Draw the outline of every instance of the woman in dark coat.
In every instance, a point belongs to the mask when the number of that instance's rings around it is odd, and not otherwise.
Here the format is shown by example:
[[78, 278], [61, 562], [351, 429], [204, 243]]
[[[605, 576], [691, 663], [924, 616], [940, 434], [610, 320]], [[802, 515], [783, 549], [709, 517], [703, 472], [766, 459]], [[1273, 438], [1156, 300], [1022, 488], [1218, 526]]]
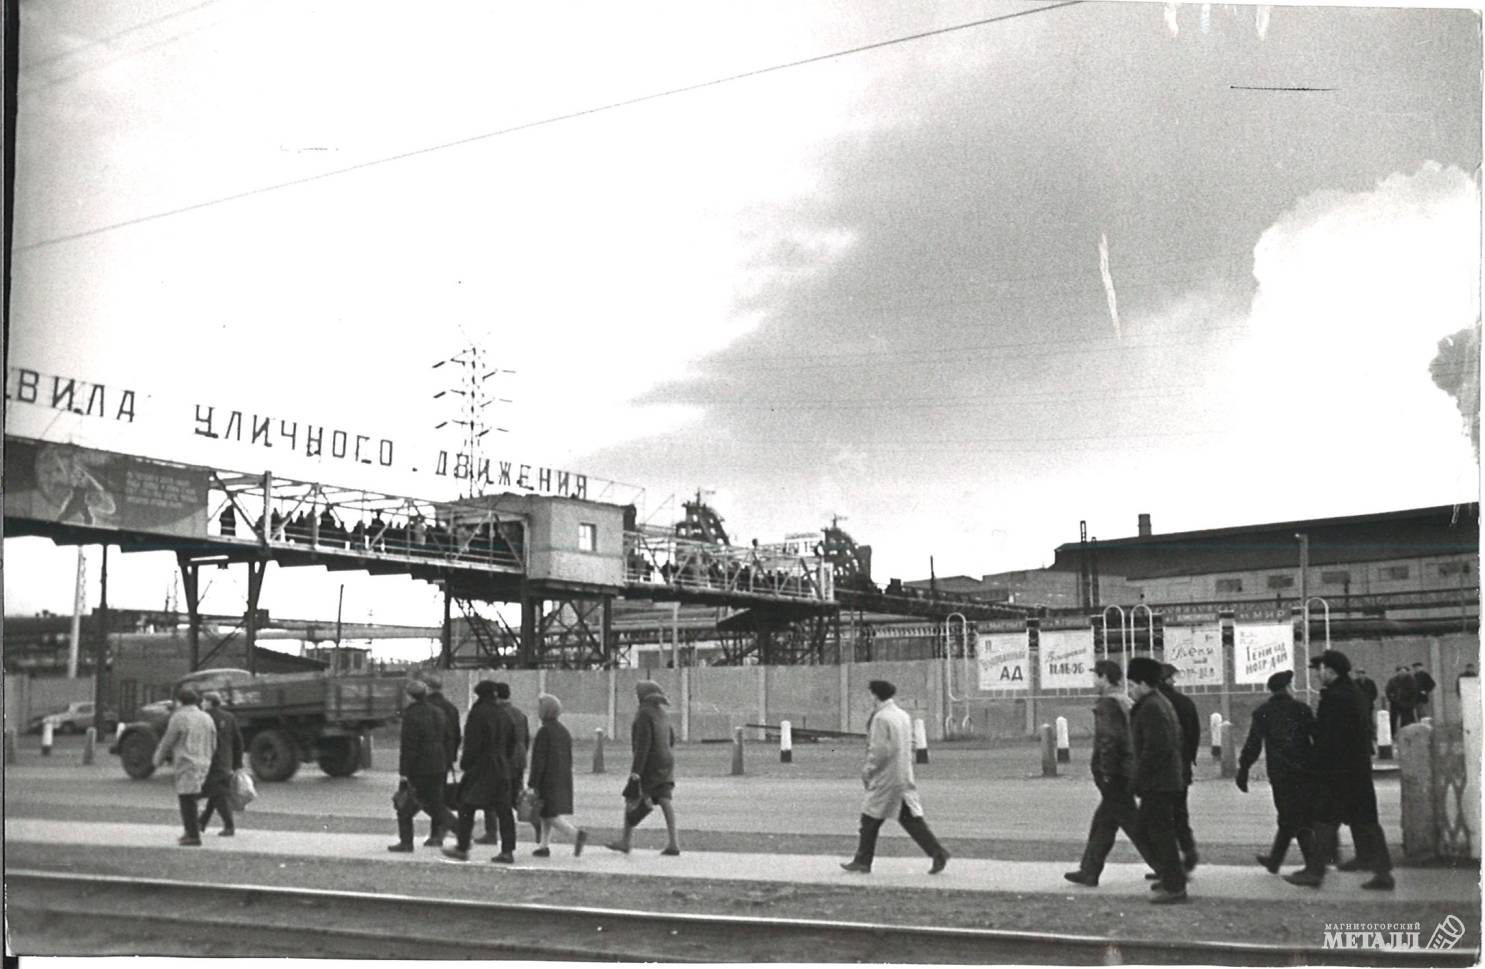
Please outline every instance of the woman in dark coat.
[[633, 758], [630, 776], [630, 788], [637, 789], [637, 798], [630, 798], [626, 793], [626, 810], [621, 840], [607, 844], [610, 849], [626, 853], [630, 852], [632, 831], [656, 804], [661, 808], [667, 825], [668, 843], [660, 854], [670, 856], [679, 855], [676, 820], [672, 803], [674, 761], [671, 749], [675, 741], [665, 708], [669, 703], [657, 682], [645, 680], [635, 684], [639, 704], [631, 730]]
[[551, 832], [554, 828], [574, 839], [574, 856], [580, 855], [588, 838], [586, 831], [574, 825], [571, 819], [573, 811], [573, 771], [571, 735], [560, 721], [561, 705], [557, 697], [542, 693], [538, 698], [539, 728], [531, 747], [528, 786], [540, 800], [540, 843], [533, 856], [549, 857]]
[[467, 860], [477, 811], [493, 809], [497, 816], [502, 850], [491, 861], [512, 864], [515, 842], [515, 824], [510, 795], [515, 742], [509, 719], [498, 708], [495, 701], [495, 682], [486, 680], [475, 685], [476, 702], [471, 706], [465, 725], [460, 769], [464, 772], [458, 787], [459, 807], [456, 830], [456, 848], [444, 848], [444, 854], [462, 861]]

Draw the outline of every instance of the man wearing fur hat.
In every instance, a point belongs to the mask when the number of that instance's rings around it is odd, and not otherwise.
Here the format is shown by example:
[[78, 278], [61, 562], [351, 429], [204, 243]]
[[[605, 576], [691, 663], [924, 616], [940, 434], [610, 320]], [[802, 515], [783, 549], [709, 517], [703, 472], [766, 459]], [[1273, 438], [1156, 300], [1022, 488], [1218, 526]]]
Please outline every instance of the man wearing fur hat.
[[1273, 674], [1267, 682], [1271, 697], [1254, 710], [1246, 742], [1240, 754], [1236, 786], [1245, 794], [1248, 789], [1249, 770], [1261, 754], [1265, 754], [1267, 771], [1277, 815], [1277, 830], [1269, 853], [1257, 855], [1257, 861], [1273, 873], [1278, 873], [1291, 840], [1297, 840], [1302, 855], [1308, 865], [1314, 848], [1310, 816], [1313, 763], [1312, 740], [1314, 717], [1309, 707], [1292, 696], [1290, 689], [1294, 673], [1287, 670]]
[[463, 771], [459, 786], [459, 811], [456, 826], [456, 847], [443, 849], [446, 855], [459, 861], [467, 861], [476, 812], [484, 809], [488, 825], [491, 814], [495, 815], [502, 849], [491, 861], [502, 864], [513, 863], [516, 827], [513, 809], [511, 780], [513, 776], [515, 739], [508, 718], [497, 705], [497, 684], [486, 679], [475, 686], [476, 701], [472, 706], [465, 724], [463, 750], [459, 766]]
[[643, 680], [636, 684], [638, 706], [631, 730], [633, 758], [629, 782], [638, 795], [636, 799], [626, 798], [626, 809], [622, 836], [618, 841], [609, 843], [607, 848], [625, 853], [630, 852], [632, 831], [657, 804], [663, 812], [669, 841], [660, 854], [668, 856], [680, 855], [676, 820], [672, 802], [674, 761], [672, 750], [674, 737], [665, 708], [668, 702], [661, 687], [653, 681]]
[[404, 688], [410, 701], [403, 712], [400, 739], [399, 784], [413, 794], [397, 812], [399, 841], [387, 848], [393, 852], [413, 852], [413, 819], [419, 811], [426, 812], [432, 821], [432, 830], [427, 845], [438, 845], [444, 832], [451, 826], [448, 811], [444, 804], [444, 786], [447, 769], [444, 722], [442, 712], [427, 700], [428, 689], [422, 681], [410, 680]]
[[[1314, 756], [1317, 769], [1314, 814], [1315, 843], [1321, 845], [1334, 844], [1339, 824], [1350, 826], [1356, 847], [1356, 865], [1370, 868], [1374, 876], [1361, 886], [1369, 890], [1392, 890], [1394, 886], [1390, 853], [1379, 821], [1370, 754], [1370, 733], [1365, 719], [1366, 699], [1349, 676], [1351, 665], [1347, 656], [1338, 650], [1328, 650], [1310, 661], [1311, 668], [1319, 668], [1323, 685], [1313, 731]], [[1321, 852], [1314, 852], [1303, 868], [1284, 877], [1292, 884], [1319, 888], [1326, 874]]]
[[1127, 675], [1134, 704], [1131, 713], [1131, 737], [1135, 764], [1131, 788], [1138, 798], [1138, 831], [1156, 871], [1155, 893], [1150, 900], [1157, 904], [1183, 902], [1187, 899], [1186, 876], [1177, 840], [1175, 821], [1176, 802], [1184, 790], [1180, 727], [1174, 708], [1159, 688], [1164, 676], [1161, 664], [1150, 657], [1135, 657], [1128, 660]]

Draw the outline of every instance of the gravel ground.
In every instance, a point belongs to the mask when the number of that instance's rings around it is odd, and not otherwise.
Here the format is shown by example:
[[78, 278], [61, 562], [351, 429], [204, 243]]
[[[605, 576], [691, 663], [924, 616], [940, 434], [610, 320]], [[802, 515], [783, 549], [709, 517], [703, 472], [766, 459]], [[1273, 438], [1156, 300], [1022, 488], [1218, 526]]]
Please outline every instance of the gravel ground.
[[[1427, 930], [1450, 912], [1448, 905], [1331, 903], [1309, 897], [1301, 909], [1292, 896], [1278, 895], [1270, 902], [1201, 899], [1197, 882], [1190, 905], [1163, 908], [1131, 903], [1129, 897], [1102, 899], [1092, 892], [1064, 895], [989, 893], [946, 890], [918, 893], [826, 886], [795, 886], [766, 883], [643, 878], [562, 872], [496, 869], [492, 866], [396, 866], [341, 859], [281, 859], [267, 855], [204, 855], [185, 852], [122, 848], [101, 855], [93, 848], [20, 844], [8, 847], [6, 862], [11, 867], [290, 886], [570, 906], [644, 908], [658, 911], [821, 919], [1105, 935], [1111, 939], [1195, 939], [1319, 947], [1325, 922], [1420, 921]], [[1468, 945], [1480, 944], [1473, 926]]]

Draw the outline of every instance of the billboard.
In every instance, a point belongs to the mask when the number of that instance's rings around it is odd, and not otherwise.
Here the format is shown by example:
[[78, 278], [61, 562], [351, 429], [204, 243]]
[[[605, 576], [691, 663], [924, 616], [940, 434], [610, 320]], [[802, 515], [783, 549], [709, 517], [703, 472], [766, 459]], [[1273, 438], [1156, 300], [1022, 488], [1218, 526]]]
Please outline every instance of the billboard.
[[980, 690], [1024, 690], [1029, 688], [1029, 639], [1026, 631], [1011, 633], [998, 633], [976, 634], [976, 646]]
[[1220, 686], [1225, 682], [1220, 625], [1212, 624], [1192, 626], [1166, 626], [1164, 633], [1164, 659], [1179, 670], [1177, 682], [1181, 687], [1194, 686]]
[[1280, 671], [1293, 669], [1294, 632], [1292, 623], [1269, 624], [1237, 624], [1234, 630], [1234, 682], [1241, 685], [1265, 684], [1269, 676]]
[[1073, 630], [1045, 631], [1039, 632], [1039, 654], [1040, 688], [1045, 689], [1090, 689], [1092, 685], [1092, 667], [1095, 660], [1093, 630], [1088, 628]]
[[5, 452], [5, 514], [11, 517], [126, 531], [197, 538], [206, 536], [208, 473], [207, 469], [181, 467], [116, 453], [69, 445], [8, 437]]

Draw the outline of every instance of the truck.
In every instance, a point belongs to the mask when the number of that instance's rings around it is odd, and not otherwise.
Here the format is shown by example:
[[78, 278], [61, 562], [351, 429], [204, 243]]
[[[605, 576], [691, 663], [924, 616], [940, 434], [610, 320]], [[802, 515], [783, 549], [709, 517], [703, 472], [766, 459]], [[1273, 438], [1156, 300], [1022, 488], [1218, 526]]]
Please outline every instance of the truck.
[[[224, 708], [234, 715], [241, 730], [249, 764], [258, 779], [273, 782], [289, 780], [304, 762], [314, 762], [331, 777], [348, 777], [360, 770], [367, 731], [397, 719], [401, 713], [404, 681], [365, 674], [337, 675], [318, 672], [256, 675], [240, 669], [211, 669], [188, 674], [172, 684], [171, 697], [186, 685], [202, 693], [213, 690], [221, 694]], [[108, 750], [120, 757], [125, 774], [134, 779], [148, 779], [154, 772], [153, 756], [175, 704], [167, 699], [140, 707], [139, 718], [122, 726]]]

